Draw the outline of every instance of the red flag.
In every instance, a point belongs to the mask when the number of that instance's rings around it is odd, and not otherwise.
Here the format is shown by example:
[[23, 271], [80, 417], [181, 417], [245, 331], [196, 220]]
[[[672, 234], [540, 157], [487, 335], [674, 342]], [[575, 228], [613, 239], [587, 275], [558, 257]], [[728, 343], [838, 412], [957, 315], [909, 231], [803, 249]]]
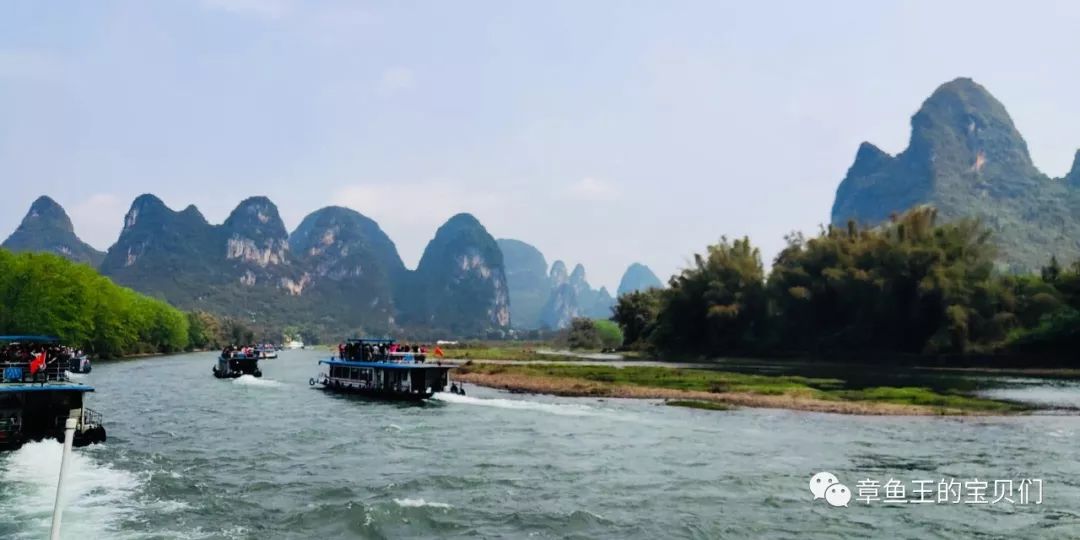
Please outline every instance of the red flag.
[[439, 358], [443, 358], [444, 357], [444, 353], [440, 347], [436, 347], [433, 352], [434, 355]]
[[38, 371], [45, 367], [46, 359], [46, 354], [44, 351], [35, 356], [29, 367], [30, 371], [30, 375], [32, 376]]

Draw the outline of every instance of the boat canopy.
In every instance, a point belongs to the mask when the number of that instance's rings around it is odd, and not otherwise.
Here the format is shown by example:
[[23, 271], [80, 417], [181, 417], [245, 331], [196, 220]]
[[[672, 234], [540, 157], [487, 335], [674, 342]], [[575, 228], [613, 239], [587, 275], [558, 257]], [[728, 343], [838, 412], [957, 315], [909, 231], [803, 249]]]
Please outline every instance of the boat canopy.
[[346, 340], [346, 343], [359, 343], [382, 344], [392, 344], [396, 342], [394, 339], [384, 338], [352, 338]]
[[22, 342], [45, 343], [57, 343], [60, 341], [58, 337], [54, 336], [32, 335], [0, 335], [0, 342]]

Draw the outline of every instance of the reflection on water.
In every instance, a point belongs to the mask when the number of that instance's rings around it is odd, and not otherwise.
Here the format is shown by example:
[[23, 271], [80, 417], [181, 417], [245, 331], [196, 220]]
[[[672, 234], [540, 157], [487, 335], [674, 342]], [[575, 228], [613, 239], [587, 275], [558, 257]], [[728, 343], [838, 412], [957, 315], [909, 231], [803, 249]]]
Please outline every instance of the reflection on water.
[[1015, 401], [1030, 404], [1042, 408], [1073, 409], [1080, 410], [1080, 382], [1072, 380], [1061, 380], [1028, 378], [1024, 379], [1010, 378], [1006, 379], [995, 379], [991, 388], [980, 390], [977, 394], [987, 398]]
[[[198, 354], [97, 365], [85, 381], [98, 387], [90, 405], [104, 413], [111, 438], [107, 445], [76, 450], [75, 487], [64, 520], [66, 538], [579, 538], [583, 539], [927, 537], [942, 538], [1063, 538], [1080, 536], [1080, 467], [1076, 447], [1080, 421], [1074, 416], [1026, 416], [985, 418], [863, 417], [758, 409], [719, 412], [667, 407], [652, 401], [513, 395], [470, 386], [468, 397], [446, 395], [423, 407], [339, 397], [307, 386], [319, 353], [293, 350], [263, 364], [266, 386], [214, 379], [207, 369], [214, 355]], [[1046, 483], [1043, 505], [867, 505], [854, 501], [845, 509], [813, 501], [806, 482], [818, 471], [829, 471], [850, 485], [866, 477], [878, 480], [1040, 478]], [[58, 444], [40, 443], [0, 457], [0, 538], [40, 538], [46, 535]], [[1071, 384], [991, 376], [998, 390], [1021, 390], [1075, 403], [1079, 390]]]

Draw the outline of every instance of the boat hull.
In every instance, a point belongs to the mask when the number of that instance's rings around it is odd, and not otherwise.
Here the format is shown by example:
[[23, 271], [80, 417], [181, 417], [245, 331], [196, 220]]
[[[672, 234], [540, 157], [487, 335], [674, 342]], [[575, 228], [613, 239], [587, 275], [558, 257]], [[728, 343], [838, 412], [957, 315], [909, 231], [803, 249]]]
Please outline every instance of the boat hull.
[[79, 374], [89, 374], [92, 369], [91, 363], [87, 357], [83, 356], [71, 359], [68, 371]]
[[335, 393], [355, 395], [381, 400], [390, 401], [411, 401], [415, 402], [427, 400], [433, 396], [433, 392], [399, 392], [355, 386], [346, 384], [334, 384], [334, 380], [327, 383], [319, 384], [322, 390]]
[[218, 361], [212, 368], [213, 375], [217, 378], [237, 378], [246, 375], [251, 375], [255, 377], [261, 377], [262, 373], [259, 366], [257, 357], [235, 357], [229, 358], [223, 357], [219, 357]]
[[250, 372], [246, 372], [238, 370], [230, 371], [223, 371], [215, 368], [213, 371], [214, 376], [219, 379], [232, 378], [238, 378], [244, 375], [251, 375], [257, 378], [262, 376], [261, 370], [255, 370]]
[[[107, 440], [107, 434], [104, 426], [97, 426], [86, 430], [75, 432], [73, 438], [73, 447], [79, 448], [106, 442]], [[22, 436], [18, 436], [0, 440], [0, 451], [13, 451], [18, 449], [27, 443], [42, 440], [54, 439], [63, 444], [64, 438], [63, 430], [58, 430], [56, 433], [45, 436], [28, 437]]]

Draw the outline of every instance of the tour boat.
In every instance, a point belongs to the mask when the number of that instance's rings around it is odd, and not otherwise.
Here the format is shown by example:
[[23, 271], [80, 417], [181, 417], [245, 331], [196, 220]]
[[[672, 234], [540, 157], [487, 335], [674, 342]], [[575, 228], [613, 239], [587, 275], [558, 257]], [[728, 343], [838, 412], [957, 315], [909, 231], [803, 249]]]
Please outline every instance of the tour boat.
[[70, 418], [77, 419], [73, 442], [74, 446], [83, 446], [106, 441], [106, 436], [100, 414], [84, 406], [85, 393], [94, 391], [93, 387], [69, 380], [66, 373], [70, 366], [67, 349], [60, 346], [58, 338], [47, 336], [0, 336], [0, 366], [2, 370], [0, 381], [0, 450], [13, 450], [30, 441], [48, 439], [63, 441], [66, 420]]
[[272, 345], [267, 344], [256, 347], [256, 351], [261, 354], [261, 358], [266, 359], [276, 359], [278, 356], [277, 348]]
[[328, 371], [308, 380], [310, 385], [319, 385], [326, 390], [363, 395], [383, 399], [420, 401], [429, 398], [435, 393], [445, 390], [449, 382], [449, 372], [454, 366], [437, 363], [426, 363], [426, 354], [409, 351], [397, 351], [393, 339], [349, 339], [337, 357], [319, 361], [319, 365], [327, 365]]
[[231, 348], [226, 348], [220, 355], [216, 364], [213, 368], [213, 373], [216, 378], [237, 378], [243, 375], [252, 375], [255, 377], [261, 377], [262, 373], [258, 366], [258, 362], [262, 354], [255, 350], [251, 349], [235, 350]]
[[90, 373], [92, 368], [91, 363], [87, 354], [82, 353], [74, 355], [71, 359], [70, 358], [68, 371], [73, 373], [84, 374]]

